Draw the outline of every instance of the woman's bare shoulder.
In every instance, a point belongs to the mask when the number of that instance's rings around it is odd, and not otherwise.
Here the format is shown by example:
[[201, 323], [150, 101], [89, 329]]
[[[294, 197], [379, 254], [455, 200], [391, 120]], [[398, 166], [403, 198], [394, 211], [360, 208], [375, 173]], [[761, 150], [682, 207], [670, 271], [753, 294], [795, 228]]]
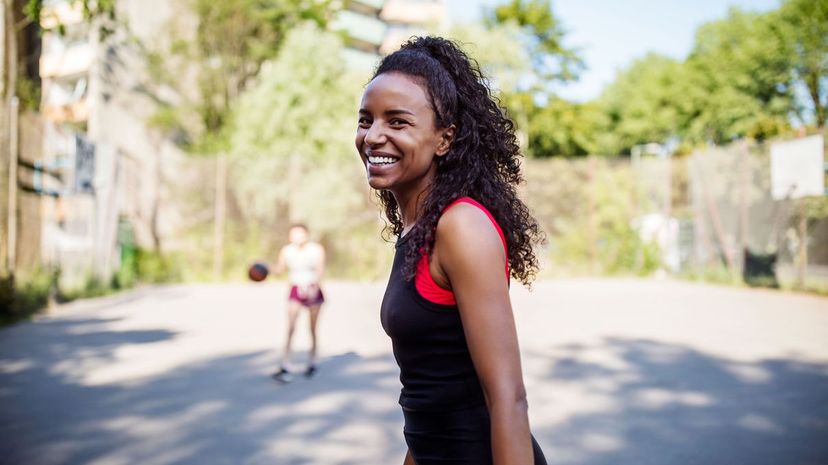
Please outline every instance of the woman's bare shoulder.
[[495, 226], [484, 210], [473, 204], [462, 202], [454, 205], [445, 212], [438, 221], [436, 233], [437, 243], [441, 243], [459, 251], [464, 251], [475, 254], [488, 252], [501, 254], [503, 249], [502, 242]]

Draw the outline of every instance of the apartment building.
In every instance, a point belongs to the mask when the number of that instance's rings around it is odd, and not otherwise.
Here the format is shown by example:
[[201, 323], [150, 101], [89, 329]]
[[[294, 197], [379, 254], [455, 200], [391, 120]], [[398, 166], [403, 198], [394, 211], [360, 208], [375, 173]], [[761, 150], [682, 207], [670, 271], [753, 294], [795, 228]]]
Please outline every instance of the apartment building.
[[[174, 222], [175, 212], [158, 211], [159, 198], [164, 196], [162, 178], [166, 172], [173, 172], [183, 155], [176, 147], [159, 136], [146, 124], [154, 111], [151, 99], [141, 90], [146, 71], [141, 58], [125, 44], [123, 37], [105, 43], [100, 40], [100, 31], [83, 18], [82, 2], [67, 0], [45, 1], [41, 21], [44, 32], [40, 62], [41, 90], [41, 113], [44, 121], [43, 138], [43, 158], [32, 187], [42, 194], [41, 208], [43, 220], [41, 250], [44, 263], [61, 267], [65, 285], [75, 285], [92, 274], [107, 280], [118, 267], [121, 251], [120, 242], [125, 223], [133, 230], [129, 233], [142, 245], [151, 246], [159, 234], [159, 229]], [[162, 35], [164, 26], [173, 13], [169, 2], [162, 0], [122, 1], [121, 10], [133, 36], [147, 40]]]
[[387, 25], [386, 32], [379, 50], [383, 55], [393, 52], [406, 40], [412, 36], [425, 34], [431, 31], [439, 30], [445, 27], [448, 19], [445, 0], [386, 0], [379, 18]]
[[431, 31], [438, 30], [446, 26], [447, 12], [444, 0], [353, 0], [346, 2], [332, 25], [332, 29], [346, 32], [346, 57], [350, 66], [357, 69], [373, 70], [381, 56], [389, 54], [398, 48], [400, 44], [412, 36], [425, 34]]
[[370, 71], [375, 67], [380, 56], [380, 50], [385, 38], [387, 26], [380, 16], [386, 0], [350, 0], [345, 3], [330, 26], [332, 30], [344, 32], [345, 36], [345, 48], [344, 55], [349, 67], [353, 69]]

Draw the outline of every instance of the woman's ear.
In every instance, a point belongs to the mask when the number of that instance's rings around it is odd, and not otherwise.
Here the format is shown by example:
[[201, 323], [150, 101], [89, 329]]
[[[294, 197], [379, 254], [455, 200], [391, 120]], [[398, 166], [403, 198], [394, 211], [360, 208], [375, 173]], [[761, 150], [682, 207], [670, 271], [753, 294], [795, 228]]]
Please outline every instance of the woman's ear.
[[456, 132], [456, 126], [452, 124], [449, 127], [442, 130], [441, 138], [436, 151], [436, 156], [444, 156], [449, 150], [454, 139]]

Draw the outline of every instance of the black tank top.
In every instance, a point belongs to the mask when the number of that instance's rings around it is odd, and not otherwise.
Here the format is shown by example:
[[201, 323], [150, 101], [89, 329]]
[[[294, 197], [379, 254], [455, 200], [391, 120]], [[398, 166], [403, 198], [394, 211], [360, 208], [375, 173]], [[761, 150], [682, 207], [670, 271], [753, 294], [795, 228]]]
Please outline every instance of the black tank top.
[[413, 280], [405, 281], [402, 275], [404, 252], [400, 247], [410, 236], [405, 236], [398, 241], [391, 273], [381, 307], [381, 322], [384, 330], [391, 337], [394, 356], [399, 367], [402, 386], [399, 402], [404, 408], [422, 411], [438, 411], [457, 410], [483, 405], [485, 401], [480, 383], [470, 356], [459, 312], [456, 305], [444, 305], [431, 302], [420, 295]]

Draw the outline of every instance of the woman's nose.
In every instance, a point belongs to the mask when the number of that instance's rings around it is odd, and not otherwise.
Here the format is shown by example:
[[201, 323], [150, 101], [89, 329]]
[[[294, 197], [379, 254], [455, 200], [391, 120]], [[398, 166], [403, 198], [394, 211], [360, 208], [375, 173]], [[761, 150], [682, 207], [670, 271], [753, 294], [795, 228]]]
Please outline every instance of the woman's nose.
[[379, 124], [374, 123], [367, 129], [364, 140], [367, 145], [372, 146], [376, 146], [380, 145], [384, 143], [386, 139], [384, 132]]

